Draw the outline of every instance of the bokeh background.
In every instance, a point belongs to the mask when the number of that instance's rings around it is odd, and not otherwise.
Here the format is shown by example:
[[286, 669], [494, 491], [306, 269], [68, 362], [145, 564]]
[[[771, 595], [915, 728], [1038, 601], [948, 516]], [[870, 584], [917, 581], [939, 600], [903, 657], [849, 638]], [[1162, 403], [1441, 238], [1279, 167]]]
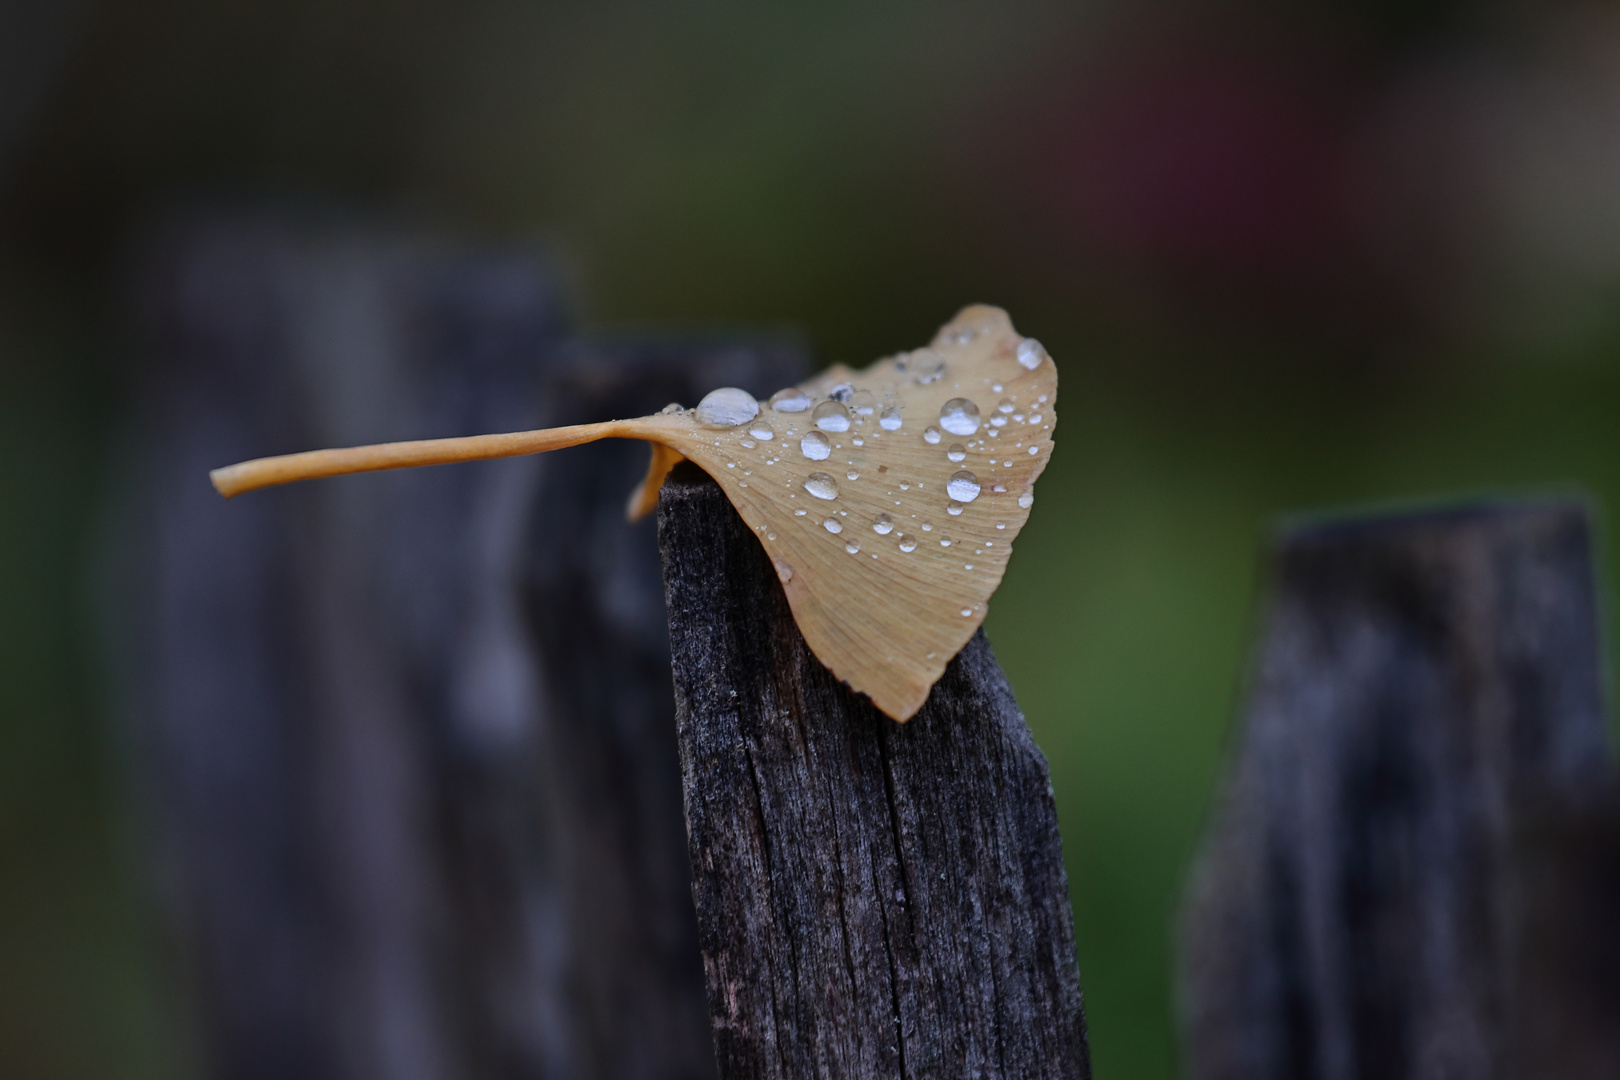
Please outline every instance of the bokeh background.
[[796, 327], [826, 360], [855, 363], [921, 343], [964, 302], [1001, 304], [1059, 360], [1062, 437], [987, 629], [1052, 768], [1066, 847], [1094, 1060], [1104, 1080], [1176, 1075], [1171, 953], [1177, 897], [1208, 808], [1242, 681], [1263, 543], [1278, 514], [1327, 507], [1570, 487], [1620, 506], [1620, 10], [1604, 4], [1365, 0], [1044, 3], [520, 3], [347, 0], [6, 0], [0, 7], [0, 1059], [8, 1076], [195, 1076], [194, 1032], [137, 861], [117, 728], [106, 718], [93, 611], [94, 547], [133, 373], [120, 361], [120, 278], [132, 236], [167, 209], [224, 198], [329, 205], [423, 221], [472, 238], [539, 244], [560, 263], [584, 328]]

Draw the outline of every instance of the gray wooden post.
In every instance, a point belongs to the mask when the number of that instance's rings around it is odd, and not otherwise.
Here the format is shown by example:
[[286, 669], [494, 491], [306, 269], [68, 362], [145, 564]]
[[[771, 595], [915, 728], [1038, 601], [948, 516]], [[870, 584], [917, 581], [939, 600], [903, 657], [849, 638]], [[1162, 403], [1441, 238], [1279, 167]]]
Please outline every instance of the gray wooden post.
[[805, 647], [768, 560], [714, 482], [685, 465], [664, 485], [659, 512], [693, 888], [721, 1078], [889, 1077], [1082, 1078], [1090, 1074], [1068, 892], [1047, 769], [981, 632], [952, 663], [922, 711], [902, 727], [834, 679]]
[[1194, 883], [1185, 919], [1182, 987], [1188, 1071], [1193, 1080], [1330, 1080], [1553, 1075], [1507, 1071], [1503, 1064], [1517, 1010], [1509, 960], [1517, 922], [1498, 870], [1528, 809], [1551, 797], [1565, 804], [1594, 800], [1610, 783], [1589, 519], [1579, 503], [1527, 502], [1307, 526], [1282, 536], [1272, 553], [1271, 595], [1230, 775]]

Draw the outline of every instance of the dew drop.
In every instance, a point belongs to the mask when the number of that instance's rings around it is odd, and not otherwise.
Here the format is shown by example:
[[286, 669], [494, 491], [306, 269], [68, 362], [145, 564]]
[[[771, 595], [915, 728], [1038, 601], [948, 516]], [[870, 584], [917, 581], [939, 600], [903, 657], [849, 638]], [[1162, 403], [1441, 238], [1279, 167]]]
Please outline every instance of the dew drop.
[[923, 521], [920, 526], [923, 532], [927, 532], [932, 531], [933, 527], [930, 521]]
[[953, 516], [957, 516], [961, 514], [965, 507], [961, 502], [953, 500], [948, 503], [947, 509], [947, 513]]
[[852, 538], [846, 541], [844, 546], [847, 553], [852, 554], [857, 554], [860, 549], [859, 542]]
[[966, 398], [953, 398], [942, 406], [940, 414], [940, 424], [945, 430], [958, 435], [970, 435], [977, 431], [980, 425], [980, 411], [976, 404]]
[[871, 416], [876, 409], [876, 400], [873, 394], [867, 390], [856, 390], [846, 400], [852, 410], [857, 414], [863, 416]]
[[1037, 369], [1048, 356], [1046, 349], [1038, 340], [1031, 338], [1025, 338], [1019, 344], [1016, 351], [1017, 359], [1022, 366], [1031, 371]]
[[1009, 414], [1013, 412], [1015, 408], [1015, 403], [1010, 399], [1002, 399], [998, 404], [997, 411], [1003, 414]]
[[759, 412], [758, 401], [744, 390], [728, 387], [713, 390], [701, 400], [695, 411], [695, 417], [699, 424], [707, 428], [716, 429], [734, 428], [756, 417]]
[[923, 439], [930, 444], [938, 444], [941, 440], [941, 433], [937, 427], [931, 425], [924, 430]]
[[971, 617], [972, 613], [972, 608], [963, 608], [960, 613], [964, 617]]
[[898, 538], [898, 547], [903, 552], [909, 553], [915, 550], [918, 545], [916, 540], [907, 534], [901, 533]]
[[1039, 453], [1039, 445], [1031, 445], [1028, 449], [1028, 454], [1033, 456]]
[[1002, 428], [1007, 422], [1006, 417], [999, 415], [992, 417], [990, 423], [995, 428]]
[[852, 469], [847, 472], [847, 479], [853, 481], [859, 479], [860, 473], [856, 470]]
[[894, 523], [892, 518], [888, 513], [883, 513], [878, 515], [872, 526], [874, 531], [880, 535], [887, 535], [894, 529]]
[[952, 475], [946, 485], [947, 493], [951, 498], [964, 503], [969, 503], [976, 499], [980, 493], [981, 488], [978, 479], [971, 471], [961, 470]]
[[848, 409], [841, 401], [829, 400], [817, 405], [812, 413], [812, 420], [816, 426], [824, 431], [839, 433], [847, 431], [850, 426], [850, 414]]
[[966, 456], [966, 449], [959, 443], [951, 445], [947, 451], [947, 458], [953, 462], [960, 462], [964, 460]]
[[950, 547], [953, 541], [948, 537], [942, 537], [939, 541], [940, 547]]
[[671, 402], [664, 407], [660, 412], [664, 415], [673, 415], [685, 412], [685, 408], [677, 402]]
[[762, 441], [769, 441], [774, 439], [775, 432], [773, 427], [763, 419], [757, 419], [749, 427], [749, 436]]
[[793, 577], [793, 571], [792, 567], [782, 560], [773, 556], [772, 561], [778, 577], [783, 584], [787, 582]]
[[1025, 492], [1019, 496], [1018, 501], [1020, 508], [1028, 509], [1033, 503], [1033, 494], [1030, 492]]
[[892, 406], [885, 408], [879, 415], [879, 425], [886, 431], [898, 430], [904, 424], [899, 410]]
[[753, 439], [745, 437], [740, 440], [740, 445], [749, 449], [755, 448], [757, 444]]
[[924, 348], [912, 352], [907, 359], [907, 368], [917, 385], [927, 385], [937, 381], [944, 376], [946, 368], [945, 357], [931, 349]]
[[803, 485], [804, 489], [814, 497], [825, 500], [837, 499], [838, 494], [838, 487], [836, 482], [829, 474], [818, 472], [809, 475]]
[[810, 408], [811, 400], [803, 391], [796, 388], [788, 388], [776, 392], [768, 402], [774, 411], [786, 413], [793, 413], [802, 412]]
[[811, 431], [801, 438], [800, 444], [801, 450], [804, 457], [811, 460], [824, 460], [830, 456], [831, 446], [827, 436], [818, 431]]
[[997, 521], [995, 524], [995, 528], [999, 530], [1004, 530], [1006, 527], [1005, 522]]
[[837, 534], [843, 532], [843, 525], [835, 518], [829, 517], [822, 523], [824, 528], [830, 533]]

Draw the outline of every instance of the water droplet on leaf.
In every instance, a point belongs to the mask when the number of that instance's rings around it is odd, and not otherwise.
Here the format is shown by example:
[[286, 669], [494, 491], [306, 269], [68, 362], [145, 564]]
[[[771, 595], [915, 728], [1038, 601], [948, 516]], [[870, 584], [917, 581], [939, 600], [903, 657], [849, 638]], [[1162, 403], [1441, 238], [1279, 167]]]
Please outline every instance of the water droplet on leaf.
[[977, 477], [971, 471], [961, 470], [951, 476], [946, 486], [947, 493], [951, 498], [964, 503], [969, 503], [973, 501], [979, 496], [981, 487]]
[[695, 409], [695, 419], [705, 428], [718, 429], [734, 428], [754, 418], [759, 412], [759, 405], [752, 395], [740, 389], [727, 387], [714, 390], [705, 396]]
[[947, 451], [947, 458], [953, 462], [960, 462], [964, 460], [966, 456], [966, 449], [959, 443], [951, 445]]
[[829, 474], [818, 472], [809, 475], [803, 485], [804, 489], [814, 497], [825, 500], [832, 500], [838, 497], [838, 484]]
[[831, 446], [827, 436], [818, 431], [812, 431], [803, 436], [800, 442], [801, 451], [804, 457], [811, 460], [824, 460], [830, 456]]
[[839, 433], [847, 431], [850, 426], [850, 414], [848, 408], [840, 401], [830, 400], [817, 405], [812, 413], [812, 419], [816, 426], [824, 431]]
[[980, 425], [980, 410], [974, 402], [964, 398], [953, 398], [942, 406], [940, 414], [940, 426], [955, 435], [970, 435], [977, 431]]
[[1038, 340], [1031, 338], [1025, 338], [1019, 344], [1016, 351], [1017, 359], [1022, 366], [1031, 371], [1036, 370], [1048, 356], [1046, 349]]
[[779, 391], [771, 397], [769, 404], [774, 411], [786, 413], [793, 413], [802, 412], [810, 408], [811, 400], [804, 392], [796, 388], [788, 388]]
[[879, 424], [886, 431], [898, 430], [903, 425], [903, 420], [899, 411], [891, 406], [884, 409], [879, 416]]

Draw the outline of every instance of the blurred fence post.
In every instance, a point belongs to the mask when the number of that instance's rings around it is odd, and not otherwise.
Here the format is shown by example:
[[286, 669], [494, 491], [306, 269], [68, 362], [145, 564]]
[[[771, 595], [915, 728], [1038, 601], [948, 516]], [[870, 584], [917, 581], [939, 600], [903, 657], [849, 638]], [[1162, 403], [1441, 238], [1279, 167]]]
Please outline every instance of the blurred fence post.
[[691, 870], [721, 1080], [937, 1077], [1082, 1080], [1090, 1073], [1067, 884], [1047, 768], [981, 631], [952, 662], [920, 713], [898, 725], [833, 677], [807, 649], [764, 550], [712, 479], [684, 465], [663, 486], [659, 517], [674, 664]]
[[[1304, 527], [1281, 538], [1272, 555], [1271, 596], [1230, 775], [1197, 871], [1185, 919], [1182, 988], [1188, 1071], [1193, 1080], [1480, 1078], [1564, 1074], [1506, 1067], [1524, 1004], [1513, 973], [1525, 917], [1502, 882], [1522, 828], [1540, 805], [1596, 806], [1614, 781], [1608, 749], [1589, 517], [1581, 504], [1530, 501]], [[1594, 944], [1616, 930], [1591, 923]]]
[[642, 446], [606, 443], [554, 456], [339, 479], [266, 491], [225, 503], [207, 486], [206, 469], [246, 456], [391, 438], [462, 434], [651, 412], [673, 399], [689, 402], [719, 379], [766, 392], [803, 374], [804, 352], [792, 343], [717, 339], [593, 346], [568, 343], [556, 286], [545, 264], [522, 252], [472, 251], [427, 236], [342, 222], [230, 213], [179, 220], [148, 236], [131, 287], [139, 417], [114, 525], [124, 562], [110, 578], [120, 688], [160, 880], [197, 1001], [208, 1074], [219, 1077], [704, 1077], [713, 1061], [683, 846], [666, 627], [653, 525], [624, 526], [623, 500], [646, 466]]

